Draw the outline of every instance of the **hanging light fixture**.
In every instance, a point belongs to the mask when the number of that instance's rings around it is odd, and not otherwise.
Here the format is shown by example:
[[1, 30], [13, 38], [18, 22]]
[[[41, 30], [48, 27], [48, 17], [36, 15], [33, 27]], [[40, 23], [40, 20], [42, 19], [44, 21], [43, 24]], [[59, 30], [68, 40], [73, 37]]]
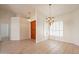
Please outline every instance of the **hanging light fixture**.
[[52, 17], [51, 13], [53, 12], [51, 10], [52, 4], [49, 4], [49, 15], [46, 19], [46, 20], [50, 27], [51, 25], [54, 21], [54, 17]]
[[35, 17], [32, 16], [32, 12], [28, 12], [28, 16], [24, 18], [28, 19], [26, 20], [30, 22], [35, 21]]
[[32, 21], [31, 18], [31, 12], [28, 12], [28, 16], [26, 17], [27, 21], [31, 22]]
[[52, 14], [51, 6], [52, 8], [52, 4], [49, 4], [49, 15], [46, 19], [47, 24], [48, 22], [49, 28], [49, 34], [48, 39], [52, 39], [50, 37], [50, 27], [54, 22], [54, 16], [53, 18], [51, 12]]

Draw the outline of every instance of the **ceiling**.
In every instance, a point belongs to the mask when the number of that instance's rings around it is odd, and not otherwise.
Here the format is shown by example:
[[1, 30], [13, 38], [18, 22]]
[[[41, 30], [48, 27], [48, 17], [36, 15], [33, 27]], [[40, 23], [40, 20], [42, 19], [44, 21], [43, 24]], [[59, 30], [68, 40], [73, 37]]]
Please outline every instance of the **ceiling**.
[[[37, 7], [38, 11], [39, 11], [45, 15], [46, 16], [50, 15], [49, 14], [49, 5], [47, 4], [10, 4], [6, 5], [0, 5], [0, 9], [3, 9], [14, 12], [16, 14], [24, 16], [28, 16], [28, 12], [31, 12], [31, 15], [29, 16], [34, 16], [35, 14], [35, 10]], [[77, 5], [73, 4], [65, 4], [67, 5], [63, 4], [55, 4], [57, 5], [52, 5], [52, 12], [51, 12], [53, 17], [54, 16], [62, 15], [69, 12], [79, 9], [79, 5], [75, 4]]]
[[[51, 11], [52, 16], [55, 16], [53, 17], [58, 16], [71, 12], [79, 9], [79, 5], [75, 4], [56, 4], [55, 6], [55, 4], [51, 6], [52, 13]], [[38, 10], [46, 16], [49, 16], [49, 5], [38, 5], [37, 8], [38, 6]]]
[[22, 4], [9, 4], [7, 5], [0, 5], [0, 9], [9, 11], [15, 13], [17, 15], [25, 16], [29, 16], [29, 14], [27, 13], [31, 12], [30, 16], [33, 16], [35, 12], [35, 8], [31, 5], [25, 4], [26, 5]]

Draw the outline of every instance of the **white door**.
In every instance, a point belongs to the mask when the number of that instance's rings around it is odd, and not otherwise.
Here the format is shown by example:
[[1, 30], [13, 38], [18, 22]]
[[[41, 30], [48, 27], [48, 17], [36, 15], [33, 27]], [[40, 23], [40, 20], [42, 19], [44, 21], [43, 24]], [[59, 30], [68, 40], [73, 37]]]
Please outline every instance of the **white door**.
[[7, 40], [9, 37], [9, 25], [7, 24], [1, 24], [0, 27], [0, 36], [1, 40]]
[[11, 36], [10, 40], [20, 40], [20, 22], [19, 17], [12, 17], [11, 20]]

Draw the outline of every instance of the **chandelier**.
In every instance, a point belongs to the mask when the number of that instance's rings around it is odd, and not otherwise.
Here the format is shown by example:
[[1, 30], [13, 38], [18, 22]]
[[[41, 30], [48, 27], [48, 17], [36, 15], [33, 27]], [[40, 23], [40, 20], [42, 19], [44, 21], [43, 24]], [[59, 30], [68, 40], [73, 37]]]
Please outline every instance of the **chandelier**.
[[50, 35], [51, 37], [50, 32], [50, 27], [54, 22], [54, 16], [53, 18], [51, 12], [52, 14], [52, 8], [51, 10], [52, 4], [49, 4], [49, 15], [46, 19], [47, 24], [48, 22], [49, 28], [48, 39], [51, 39]]
[[52, 4], [49, 4], [49, 15], [46, 19], [46, 20], [50, 27], [51, 25], [54, 21], [54, 17], [52, 17], [51, 13], [53, 12], [51, 10]]

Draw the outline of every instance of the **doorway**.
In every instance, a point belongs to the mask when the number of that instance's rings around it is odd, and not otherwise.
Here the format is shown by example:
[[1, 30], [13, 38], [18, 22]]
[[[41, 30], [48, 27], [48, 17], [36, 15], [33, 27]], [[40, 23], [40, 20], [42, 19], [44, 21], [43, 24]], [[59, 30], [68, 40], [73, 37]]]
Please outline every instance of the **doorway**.
[[36, 21], [32, 21], [31, 24], [31, 39], [35, 41], [36, 37]]

